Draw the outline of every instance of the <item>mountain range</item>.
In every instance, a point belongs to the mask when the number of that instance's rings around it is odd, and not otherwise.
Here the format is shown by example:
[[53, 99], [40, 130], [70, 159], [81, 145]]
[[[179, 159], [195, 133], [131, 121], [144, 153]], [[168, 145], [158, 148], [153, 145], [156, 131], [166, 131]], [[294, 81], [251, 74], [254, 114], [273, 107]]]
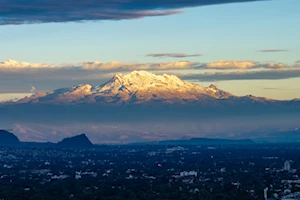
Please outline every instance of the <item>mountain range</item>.
[[[91, 143], [86, 134], [82, 134], [71, 137], [65, 138], [61, 141], [57, 143], [45, 142], [47, 143], [25, 142], [20, 142], [18, 138], [11, 132], [4, 130], [0, 130], [0, 146], [28, 147], [59, 148], [70, 148], [74, 149], [79, 148], [84, 149], [96, 147]], [[188, 140], [175, 140], [155, 142], [143, 143], [134, 143], [131, 145], [247, 145], [256, 144], [252, 140], [246, 139], [248, 140], [234, 140], [222, 139], [200, 138], [192, 138]]]
[[16, 135], [15, 135], [11, 132], [4, 130], [0, 130], [0, 146], [20, 146], [39, 147], [47, 147], [66, 148], [91, 148], [94, 146], [93, 145], [90, 141], [85, 134], [82, 134], [71, 137], [65, 138], [61, 141], [57, 143], [51, 143], [49, 142], [45, 143], [25, 142], [20, 142], [20, 141]]
[[0, 105], [0, 126], [11, 126], [22, 140], [33, 141], [47, 141], [56, 142], [75, 132], [87, 132], [94, 143], [113, 143], [117, 142], [124, 143], [159, 140], [171, 140], [183, 137], [207, 137], [245, 139], [244, 134], [247, 138], [272, 137], [272, 132], [283, 132], [300, 128], [300, 99], [282, 101], [249, 95], [245, 96], [237, 96], [222, 90], [214, 85], [207, 87], [181, 80], [177, 76], [165, 74], [157, 75], [144, 71], [134, 71], [125, 75], [117, 73], [106, 83], [93, 86], [89, 84], [83, 84], [67, 88], [63, 88], [48, 92], [39, 92], [15, 102], [7, 102]]
[[152, 105], [157, 104], [193, 104], [195, 103], [205, 105], [215, 103], [219, 100], [228, 100], [233, 101], [266, 103], [275, 102], [274, 100], [252, 96], [252, 95], [241, 97], [236, 96], [217, 88], [214, 84], [208, 87], [204, 87], [197, 84], [187, 82], [180, 79], [177, 76], [164, 74], [162, 75], [157, 75], [144, 71], [134, 71], [126, 75], [118, 73], [109, 81], [102, 85], [94, 86], [87, 84], [83, 84], [68, 88], [63, 88], [48, 92], [40, 92], [28, 97], [21, 99], [16, 103], [49, 104], [110, 104], [115, 106], [126, 105], [148, 104]]

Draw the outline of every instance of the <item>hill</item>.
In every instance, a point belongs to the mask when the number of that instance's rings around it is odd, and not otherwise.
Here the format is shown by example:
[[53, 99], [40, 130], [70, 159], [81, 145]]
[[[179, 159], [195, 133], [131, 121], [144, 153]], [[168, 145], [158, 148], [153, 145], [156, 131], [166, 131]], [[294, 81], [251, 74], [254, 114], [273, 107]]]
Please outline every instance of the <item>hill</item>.
[[12, 133], [9, 132], [4, 130], [0, 130], [0, 146], [10, 146], [19, 145], [20, 143], [19, 139]]
[[221, 139], [203, 138], [192, 138], [189, 140], [174, 140], [160, 141], [159, 144], [168, 145], [245, 145], [254, 144], [254, 142], [253, 141], [249, 139], [241, 140], [237, 140]]
[[63, 139], [62, 141], [57, 143], [57, 147], [64, 148], [89, 148], [93, 147], [93, 145], [90, 141], [85, 134], [81, 134], [73, 137]]

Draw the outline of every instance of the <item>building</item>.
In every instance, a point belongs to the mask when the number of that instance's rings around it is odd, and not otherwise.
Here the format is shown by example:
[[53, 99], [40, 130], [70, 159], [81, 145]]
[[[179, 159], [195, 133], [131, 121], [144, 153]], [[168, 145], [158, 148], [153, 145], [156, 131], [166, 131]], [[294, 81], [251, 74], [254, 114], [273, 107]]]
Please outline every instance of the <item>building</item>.
[[292, 170], [291, 169], [291, 165], [290, 161], [285, 161], [283, 170], [288, 171]]

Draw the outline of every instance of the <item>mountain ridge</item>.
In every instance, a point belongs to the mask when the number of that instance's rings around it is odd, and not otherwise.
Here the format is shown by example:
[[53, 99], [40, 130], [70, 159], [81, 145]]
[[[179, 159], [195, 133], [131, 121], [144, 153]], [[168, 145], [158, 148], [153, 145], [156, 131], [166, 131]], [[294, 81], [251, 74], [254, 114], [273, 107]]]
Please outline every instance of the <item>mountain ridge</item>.
[[28, 97], [18, 100], [17, 104], [29, 103], [34, 104], [103, 104], [126, 105], [151, 104], [182, 104], [182, 105], [191, 103], [208, 104], [218, 104], [218, 100], [243, 101], [250, 101], [260, 103], [276, 102], [276, 100], [260, 97], [256, 97], [251, 95], [243, 96], [236, 96], [229, 93], [218, 88], [213, 84], [208, 87], [204, 87], [194, 83], [190, 83], [182, 80], [176, 76], [167, 74], [157, 75], [144, 71], [134, 71], [125, 75], [119, 73], [115, 74], [109, 81], [104, 84], [96, 86], [93, 86], [89, 84], [82, 84], [68, 88], [63, 88], [51, 91], [52, 92], [40, 92]]
[[85, 134], [82, 134], [71, 137], [65, 138], [62, 141], [58, 142], [56, 146], [60, 148], [89, 148], [93, 147], [93, 145]]
[[12, 146], [19, 145], [20, 143], [20, 142], [17, 136], [12, 133], [5, 130], [0, 130], [0, 146], [10, 146], [14, 145]]

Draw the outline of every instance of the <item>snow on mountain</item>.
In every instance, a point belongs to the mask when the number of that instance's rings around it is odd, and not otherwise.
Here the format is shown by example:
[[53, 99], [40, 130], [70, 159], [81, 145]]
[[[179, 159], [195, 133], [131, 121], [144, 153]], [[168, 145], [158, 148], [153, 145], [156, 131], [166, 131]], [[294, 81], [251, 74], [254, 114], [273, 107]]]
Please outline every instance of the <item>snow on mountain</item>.
[[177, 76], [165, 74], [161, 75], [157, 75], [144, 71], [134, 71], [126, 75], [118, 73], [109, 81], [102, 85], [96, 86], [92, 86], [88, 84], [84, 84], [68, 88], [59, 89], [46, 93], [38, 93], [31, 96], [31, 97], [22, 99], [17, 103], [53, 103], [57, 104], [62, 103], [110, 103], [118, 105], [129, 104], [161, 103], [174, 104], [184, 104], [196, 102], [203, 103], [211, 103], [221, 99], [240, 99], [238, 98], [247, 99], [257, 102], [267, 101], [267, 99], [250, 96], [242, 97], [238, 97], [219, 89], [215, 85], [211, 85], [208, 87], [204, 87], [197, 84], [186, 82], [177, 77]]

